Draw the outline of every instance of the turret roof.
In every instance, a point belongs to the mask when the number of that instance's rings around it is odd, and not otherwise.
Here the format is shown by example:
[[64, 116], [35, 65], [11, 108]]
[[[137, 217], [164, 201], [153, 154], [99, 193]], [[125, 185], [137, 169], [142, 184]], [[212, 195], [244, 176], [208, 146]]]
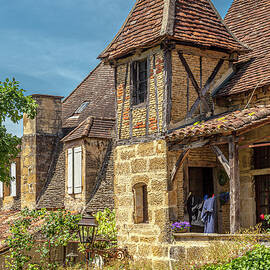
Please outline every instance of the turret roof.
[[238, 52], [247, 50], [248, 48], [237, 40], [227, 27], [210, 0], [137, 0], [134, 6], [122, 27], [111, 43], [99, 56], [99, 58], [107, 58], [111, 59], [120, 57], [128, 54], [137, 49], [141, 49], [151, 47], [165, 39], [171, 39], [181, 43], [210, 48], [220, 49], [232, 52], [236, 51]]

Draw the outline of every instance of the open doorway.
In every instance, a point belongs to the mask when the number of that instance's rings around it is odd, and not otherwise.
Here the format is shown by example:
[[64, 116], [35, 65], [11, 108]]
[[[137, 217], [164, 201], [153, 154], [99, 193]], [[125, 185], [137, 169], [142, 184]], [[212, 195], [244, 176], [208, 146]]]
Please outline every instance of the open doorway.
[[[189, 167], [188, 176], [189, 174], [189, 193], [200, 199], [202, 201], [205, 196], [211, 197], [214, 193], [213, 169], [214, 168], [204, 167]], [[191, 232], [196, 232], [200, 233], [204, 231], [204, 229], [202, 226], [192, 225], [191, 230]]]

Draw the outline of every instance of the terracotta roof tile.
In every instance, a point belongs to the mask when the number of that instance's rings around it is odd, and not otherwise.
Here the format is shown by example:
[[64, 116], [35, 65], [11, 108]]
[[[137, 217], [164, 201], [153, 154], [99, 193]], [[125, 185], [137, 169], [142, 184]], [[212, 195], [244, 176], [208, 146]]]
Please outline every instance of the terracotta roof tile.
[[115, 121], [113, 119], [99, 118], [89, 117], [84, 121], [76, 128], [61, 140], [65, 142], [85, 137], [92, 138], [105, 138], [110, 139], [112, 138], [112, 134]]
[[205, 121], [196, 123], [185, 127], [176, 129], [170, 132], [167, 136], [168, 141], [181, 140], [187, 138], [191, 139], [195, 137], [198, 138], [210, 136], [218, 134], [229, 133], [242, 130], [255, 125], [265, 123], [265, 124], [270, 123], [270, 105], [266, 106], [259, 106], [243, 110], [239, 110], [232, 112], [226, 113], [222, 115], [216, 116]]
[[[63, 102], [63, 110], [62, 114], [63, 126], [64, 128], [75, 127], [85, 120], [89, 116], [99, 117], [114, 118], [115, 116], [115, 110], [114, 87], [114, 70], [108, 65], [103, 64], [105, 63], [100, 63], [79, 85]], [[78, 115], [78, 118], [70, 118], [81, 105], [85, 100], [89, 102], [88, 106]]]
[[122, 27], [109, 46], [100, 54], [99, 58], [117, 58], [129, 53], [138, 48], [149, 47], [158, 42], [168, 37], [175, 40], [186, 43], [190, 43], [201, 46], [219, 48], [231, 51], [242, 51], [248, 49], [236, 39], [227, 28], [225, 24], [212, 4], [210, 0], [137, 0], [133, 8]]
[[240, 56], [239, 63], [237, 71], [230, 81], [219, 91], [218, 95], [222, 96], [236, 94], [247, 91], [253, 90], [256, 86], [259, 87], [270, 84], [270, 0], [235, 0], [228, 12], [225, 18], [225, 21], [237, 38], [249, 46], [251, 50], [248, 54]]

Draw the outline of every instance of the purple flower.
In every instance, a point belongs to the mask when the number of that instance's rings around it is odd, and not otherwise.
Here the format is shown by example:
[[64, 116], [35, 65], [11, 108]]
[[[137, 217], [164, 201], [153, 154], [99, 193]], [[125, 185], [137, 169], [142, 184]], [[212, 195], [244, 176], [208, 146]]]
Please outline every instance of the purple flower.
[[171, 227], [173, 231], [180, 231], [184, 229], [187, 229], [191, 227], [190, 223], [186, 221], [182, 221], [184, 222], [177, 222], [173, 223]]

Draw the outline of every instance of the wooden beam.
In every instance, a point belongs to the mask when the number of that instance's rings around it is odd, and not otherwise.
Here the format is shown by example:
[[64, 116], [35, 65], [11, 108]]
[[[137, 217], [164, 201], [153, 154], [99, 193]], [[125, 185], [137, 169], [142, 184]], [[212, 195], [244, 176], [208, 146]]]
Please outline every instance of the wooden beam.
[[[208, 79], [202, 90], [202, 96], [205, 96], [208, 91], [209, 91], [211, 83], [213, 82], [217, 74], [222, 66], [224, 62], [224, 59], [220, 59], [217, 65]], [[197, 98], [187, 115], [187, 118], [191, 118], [193, 114], [194, 114], [200, 103], [200, 98]]]
[[172, 171], [171, 176], [171, 183], [170, 181], [171, 185], [174, 181], [174, 180], [179, 168], [180, 168], [183, 163], [188, 155], [190, 151], [190, 149], [187, 149], [183, 151], [180, 155]]
[[218, 146], [214, 145], [211, 145], [211, 148], [212, 150], [216, 155], [219, 161], [222, 165], [224, 168], [224, 169], [230, 179], [230, 168], [228, 160], [226, 158]]
[[238, 144], [236, 140], [236, 137], [234, 135], [229, 137], [229, 154], [230, 176], [230, 231], [233, 235], [234, 234], [240, 229], [240, 184], [239, 165], [239, 161]]
[[173, 145], [169, 147], [169, 151], [176, 151], [188, 149], [193, 149], [202, 147], [209, 143], [209, 140], [202, 140], [200, 141], [196, 141], [189, 144], [179, 144]]
[[127, 83], [128, 73], [128, 69], [129, 65], [127, 63], [126, 68], [126, 73], [125, 75], [124, 90], [122, 104], [121, 117], [120, 122], [119, 135], [119, 139], [121, 139], [122, 132], [123, 118], [125, 104], [126, 98], [126, 93]]
[[155, 106], [156, 112], [157, 126], [158, 134], [160, 131], [160, 125], [159, 112], [159, 108], [158, 91], [157, 81], [156, 68], [156, 57], [157, 56], [153, 55], [153, 64], [154, 80], [155, 96]]
[[199, 86], [189, 66], [184, 57], [182, 52], [178, 52], [179, 56], [180, 59], [187, 73], [188, 74], [193, 86], [195, 89], [198, 95], [200, 100], [202, 101], [203, 105], [204, 106], [206, 111], [210, 111], [210, 108], [205, 98], [202, 94], [202, 90]]

